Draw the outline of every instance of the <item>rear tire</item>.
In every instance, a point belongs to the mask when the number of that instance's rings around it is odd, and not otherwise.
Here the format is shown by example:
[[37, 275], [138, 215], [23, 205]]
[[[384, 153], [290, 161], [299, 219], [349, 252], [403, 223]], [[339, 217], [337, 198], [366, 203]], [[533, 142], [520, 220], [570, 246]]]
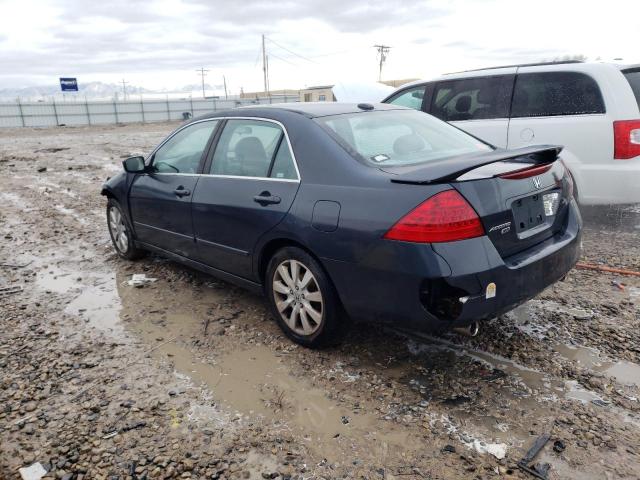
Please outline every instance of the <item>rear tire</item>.
[[337, 293], [330, 279], [318, 262], [304, 250], [293, 246], [280, 249], [272, 257], [267, 267], [264, 282], [269, 304], [273, 314], [284, 333], [293, 341], [306, 347], [313, 348], [324, 346], [336, 340], [340, 331], [342, 311]]
[[107, 220], [107, 224], [112, 243], [116, 251], [119, 256], [128, 260], [136, 260], [146, 255], [146, 251], [136, 247], [131, 230], [128, 223], [118, 202], [113, 198], [109, 198], [106, 209]]

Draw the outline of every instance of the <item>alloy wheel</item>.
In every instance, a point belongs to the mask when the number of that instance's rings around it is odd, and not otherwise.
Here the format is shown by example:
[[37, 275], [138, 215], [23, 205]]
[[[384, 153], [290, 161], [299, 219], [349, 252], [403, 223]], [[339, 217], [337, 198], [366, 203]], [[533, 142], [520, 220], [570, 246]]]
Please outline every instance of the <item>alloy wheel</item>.
[[128, 235], [127, 228], [121, 213], [117, 207], [113, 206], [109, 209], [108, 221], [109, 229], [117, 249], [123, 254], [127, 252], [128, 248]]
[[320, 328], [323, 317], [323, 298], [317, 280], [309, 268], [298, 260], [289, 259], [280, 263], [274, 272], [272, 287], [276, 307], [283, 320], [290, 329], [297, 334], [307, 336], [313, 334]]

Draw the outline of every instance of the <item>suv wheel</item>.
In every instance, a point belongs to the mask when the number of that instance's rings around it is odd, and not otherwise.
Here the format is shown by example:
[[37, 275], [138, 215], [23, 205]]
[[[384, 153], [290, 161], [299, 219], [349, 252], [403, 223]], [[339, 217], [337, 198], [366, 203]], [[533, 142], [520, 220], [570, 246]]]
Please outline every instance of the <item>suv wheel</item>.
[[265, 277], [265, 287], [272, 312], [280, 326], [289, 338], [303, 346], [312, 347], [322, 346], [335, 337], [339, 327], [341, 309], [337, 294], [330, 280], [316, 260], [303, 250], [296, 247], [287, 247], [278, 251], [270, 260]]
[[115, 199], [109, 198], [106, 209], [108, 229], [114, 247], [119, 256], [129, 260], [134, 260], [142, 257], [146, 252], [136, 247], [134, 243], [131, 231], [119, 205]]

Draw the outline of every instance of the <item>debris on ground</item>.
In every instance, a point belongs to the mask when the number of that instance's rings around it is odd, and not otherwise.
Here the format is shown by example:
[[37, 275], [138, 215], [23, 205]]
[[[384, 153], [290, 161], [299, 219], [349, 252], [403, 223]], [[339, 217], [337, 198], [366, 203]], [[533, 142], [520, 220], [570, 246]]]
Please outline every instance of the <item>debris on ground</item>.
[[28, 467], [24, 467], [19, 469], [19, 473], [21, 476], [22, 480], [39, 480], [47, 474], [47, 470], [43, 467], [41, 463], [37, 462]]
[[556, 440], [553, 445], [553, 450], [558, 453], [560, 453], [564, 451], [566, 447], [565, 442], [561, 440]]
[[539, 436], [535, 441], [531, 448], [527, 452], [523, 458], [518, 462], [517, 466], [522, 470], [532, 475], [537, 478], [544, 480], [547, 480], [547, 476], [550, 466], [549, 464], [537, 464], [533, 466], [530, 466], [531, 463], [548, 442], [551, 436], [545, 433]]
[[140, 288], [146, 285], [157, 281], [157, 278], [147, 277], [146, 274], [133, 274], [130, 280], [126, 281], [128, 285], [133, 287]]
[[636, 276], [640, 277], [640, 271], [636, 271], [627, 269], [610, 267], [605, 265], [601, 265], [581, 262], [576, 263], [576, 269], [592, 270], [609, 273], [615, 273], [623, 275]]

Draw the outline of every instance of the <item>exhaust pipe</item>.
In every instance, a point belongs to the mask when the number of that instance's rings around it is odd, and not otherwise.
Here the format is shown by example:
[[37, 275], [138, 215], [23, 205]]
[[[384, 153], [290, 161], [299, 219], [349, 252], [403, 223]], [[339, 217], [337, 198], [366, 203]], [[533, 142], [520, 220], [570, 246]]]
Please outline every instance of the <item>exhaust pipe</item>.
[[463, 327], [458, 327], [451, 329], [454, 331], [459, 334], [467, 336], [474, 337], [479, 333], [479, 324], [476, 320], [474, 322], [467, 326]]

